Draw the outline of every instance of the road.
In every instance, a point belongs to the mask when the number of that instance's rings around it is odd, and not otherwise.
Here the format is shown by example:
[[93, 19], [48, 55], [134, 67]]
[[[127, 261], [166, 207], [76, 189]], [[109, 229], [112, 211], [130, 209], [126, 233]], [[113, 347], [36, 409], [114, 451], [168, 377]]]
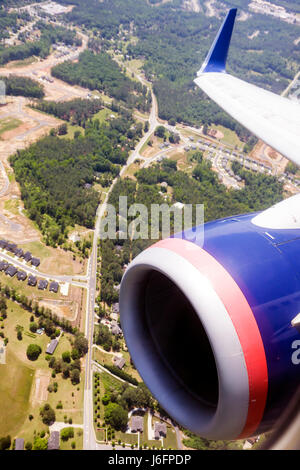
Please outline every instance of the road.
[[[93, 363], [92, 358], [94, 330], [94, 319], [95, 305], [97, 273], [98, 240], [100, 235], [101, 221], [107, 209], [109, 197], [113, 189], [119, 178], [115, 178], [109, 190], [106, 195], [104, 202], [98, 207], [94, 235], [92, 251], [88, 273], [88, 304], [87, 308], [85, 332], [89, 345], [88, 353], [86, 358], [85, 373], [84, 413], [84, 450], [91, 450], [97, 449], [97, 445], [95, 435], [93, 421], [93, 400], [92, 379]], [[145, 134], [129, 157], [126, 163], [120, 171], [120, 177], [125, 173], [128, 168], [136, 159], [140, 158], [140, 153], [141, 149], [145, 143], [152, 134], [157, 126], [157, 102], [153, 93], [152, 95], [152, 107], [149, 120], [149, 131]]]

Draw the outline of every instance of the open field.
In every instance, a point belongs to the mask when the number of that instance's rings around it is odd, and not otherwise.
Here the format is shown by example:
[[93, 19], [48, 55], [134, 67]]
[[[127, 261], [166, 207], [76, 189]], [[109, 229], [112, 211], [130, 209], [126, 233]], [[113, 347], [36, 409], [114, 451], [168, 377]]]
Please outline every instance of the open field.
[[[74, 428], [74, 438], [72, 438], [67, 441], [60, 440], [60, 450], [81, 450], [83, 446], [83, 431], [82, 429]], [[75, 449], [72, 448], [72, 443], [75, 442]]]
[[28, 66], [38, 62], [39, 59], [33, 56], [32, 56], [22, 60], [9, 62], [6, 66], [5, 64], [5, 68], [11, 69], [16, 68], [20, 68]]
[[37, 242], [33, 242], [19, 245], [24, 251], [29, 251], [36, 257], [40, 258], [41, 264], [39, 267], [39, 271], [47, 274], [68, 275], [84, 275], [85, 273], [86, 262], [78, 260], [73, 260], [73, 253], [69, 251], [66, 251], [60, 248], [55, 249], [47, 246], [41, 242], [35, 241]]
[[2, 119], [0, 122], [0, 138], [3, 140], [8, 140], [6, 139], [8, 132], [18, 128], [22, 125], [22, 121], [18, 120], [20, 119], [9, 118], [5, 118], [7, 119]]
[[34, 369], [23, 364], [13, 352], [11, 348], [7, 348], [6, 360], [6, 365], [0, 365], [0, 437], [9, 434], [13, 437], [17, 432], [20, 426], [25, 420], [27, 417], [30, 406], [29, 399], [34, 376]]
[[221, 132], [224, 136], [220, 141], [225, 144], [229, 145], [236, 148], [242, 151], [244, 147], [244, 143], [240, 140], [235, 132], [220, 125], [216, 126], [217, 125], [212, 125], [211, 127]]
[[135, 162], [129, 166], [124, 173], [123, 172], [122, 178], [129, 178], [135, 181], [136, 180], [135, 173], [141, 168], [141, 164], [137, 162]]
[[[70, 379], [63, 379], [60, 374], [52, 379], [48, 363], [45, 359], [45, 350], [50, 340], [45, 334], [41, 336], [37, 335], [28, 336], [30, 319], [31, 314], [12, 302], [8, 300], [8, 317], [4, 322], [4, 332], [9, 341], [7, 348], [7, 366], [0, 365], [0, 413], [1, 417], [0, 426], [0, 436], [10, 432], [11, 437], [22, 437], [26, 440], [33, 441], [33, 430], [39, 432], [48, 428], [41, 421], [39, 414], [40, 406], [46, 402], [50, 404], [56, 413], [56, 420], [63, 422], [71, 418], [74, 424], [81, 424], [83, 417], [83, 388], [84, 376], [82, 372], [80, 385], [72, 386]], [[64, 351], [71, 351], [72, 336], [64, 333], [60, 340], [54, 356], [59, 358]], [[29, 344], [39, 344], [43, 350], [37, 361], [32, 362], [27, 359], [26, 351]], [[46, 387], [56, 381], [59, 385], [56, 393], [49, 393]], [[15, 329], [17, 325], [23, 329], [23, 339], [19, 342]], [[55, 408], [60, 400], [64, 409], [59, 410]], [[78, 436], [77, 444], [78, 449], [83, 436]], [[29, 414], [33, 415], [33, 421], [28, 420]]]
[[28, 288], [27, 281], [19, 281], [16, 277], [12, 278], [1, 272], [0, 275], [0, 282], [2, 286], [7, 286], [12, 289], [13, 289], [20, 295], [24, 295], [34, 302], [38, 302], [41, 307], [43, 306], [49, 309], [60, 318], [65, 318], [71, 322], [74, 326], [78, 324], [83, 313], [84, 305], [83, 289], [79, 287], [70, 286], [68, 296], [62, 295], [60, 291], [56, 294], [46, 290], [45, 291], [39, 290], [37, 286]]
[[[162, 138], [157, 137], [153, 135], [150, 138], [144, 145], [141, 150], [140, 154], [144, 157], [146, 158], [150, 158], [157, 155], [159, 153], [160, 149], [160, 145], [164, 142]], [[152, 142], [152, 146], [148, 145], [149, 140]]]

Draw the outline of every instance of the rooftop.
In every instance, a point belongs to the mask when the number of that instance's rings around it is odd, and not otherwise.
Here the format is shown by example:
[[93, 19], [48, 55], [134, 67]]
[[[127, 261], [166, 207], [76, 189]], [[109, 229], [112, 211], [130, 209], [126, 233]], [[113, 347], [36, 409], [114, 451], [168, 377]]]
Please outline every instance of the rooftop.
[[20, 438], [16, 438], [15, 443], [15, 450], [19, 450], [23, 451], [24, 449], [24, 439]]
[[59, 450], [60, 439], [60, 435], [59, 431], [55, 431], [51, 432], [48, 442], [48, 450]]
[[55, 351], [58, 345], [58, 341], [55, 339], [53, 339], [48, 345], [47, 347], [46, 354], [48, 354], [52, 355]]

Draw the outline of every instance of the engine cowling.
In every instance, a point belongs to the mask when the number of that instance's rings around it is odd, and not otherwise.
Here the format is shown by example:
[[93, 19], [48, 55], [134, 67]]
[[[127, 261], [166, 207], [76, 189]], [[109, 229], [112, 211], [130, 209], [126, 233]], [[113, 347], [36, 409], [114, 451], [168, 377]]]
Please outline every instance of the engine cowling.
[[[253, 214], [219, 220], [205, 225], [203, 248], [185, 239], [181, 234], [158, 243], [141, 253], [129, 266], [123, 278], [120, 293], [120, 311], [122, 327], [130, 354], [143, 380], [164, 409], [182, 426], [208, 439], [238, 439], [270, 430], [288, 403], [300, 382], [300, 330], [294, 320], [300, 312], [300, 224], [282, 203], [261, 214]], [[277, 220], [281, 210], [285, 215], [285, 228]], [[191, 233], [185, 237], [191, 239]]]

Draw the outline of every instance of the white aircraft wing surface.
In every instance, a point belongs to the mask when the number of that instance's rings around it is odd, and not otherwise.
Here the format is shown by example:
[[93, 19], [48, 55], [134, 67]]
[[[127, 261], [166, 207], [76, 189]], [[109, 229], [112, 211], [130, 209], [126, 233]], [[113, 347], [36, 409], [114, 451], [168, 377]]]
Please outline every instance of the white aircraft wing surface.
[[248, 83], [226, 73], [226, 61], [236, 14], [236, 9], [231, 9], [228, 14], [220, 30], [211, 50], [198, 75], [195, 82], [204, 92], [235, 119], [250, 131], [280, 153], [300, 166], [300, 107], [298, 103]]

